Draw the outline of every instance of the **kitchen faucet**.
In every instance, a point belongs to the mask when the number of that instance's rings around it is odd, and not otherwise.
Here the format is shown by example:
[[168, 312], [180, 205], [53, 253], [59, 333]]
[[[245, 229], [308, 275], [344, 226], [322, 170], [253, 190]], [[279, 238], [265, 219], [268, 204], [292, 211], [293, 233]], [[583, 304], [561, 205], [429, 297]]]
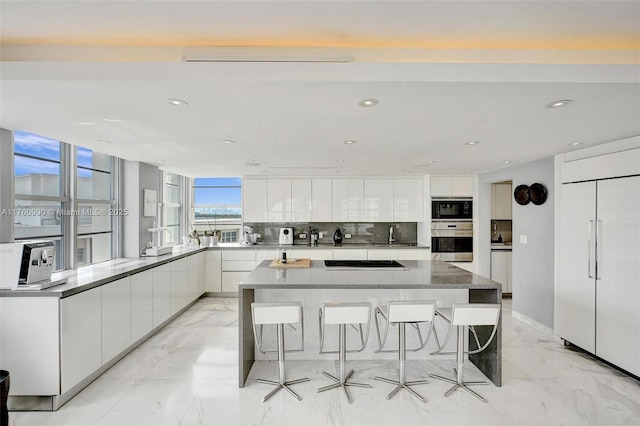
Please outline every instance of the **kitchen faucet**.
[[393, 236], [393, 225], [389, 225], [389, 232], [388, 243], [391, 244], [395, 241], [395, 238]]

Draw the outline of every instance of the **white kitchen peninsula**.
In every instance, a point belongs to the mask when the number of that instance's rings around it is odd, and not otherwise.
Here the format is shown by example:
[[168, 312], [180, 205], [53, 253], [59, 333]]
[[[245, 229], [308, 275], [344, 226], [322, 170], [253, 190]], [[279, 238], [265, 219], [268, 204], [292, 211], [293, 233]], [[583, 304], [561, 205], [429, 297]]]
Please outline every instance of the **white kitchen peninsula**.
[[[317, 312], [322, 302], [346, 302], [358, 299], [374, 302], [374, 305], [382, 305], [391, 299], [414, 298], [435, 298], [441, 302], [459, 297], [459, 293], [464, 293], [465, 303], [501, 303], [501, 288], [500, 284], [447, 263], [436, 261], [422, 260], [418, 261], [401, 261], [405, 268], [336, 270], [325, 267], [324, 261], [311, 261], [311, 268], [287, 269], [269, 268], [270, 261], [264, 261], [239, 284], [239, 386], [243, 387], [255, 360], [260, 358], [256, 356], [251, 317], [251, 303], [267, 301], [271, 302], [302, 301], [305, 318], [305, 352], [292, 354], [287, 358], [314, 360], [319, 358], [314, 346], [313, 331], [317, 326]], [[470, 356], [470, 360], [497, 386], [501, 386], [501, 319], [495, 338], [486, 350], [478, 354]], [[486, 339], [492, 327], [475, 327], [481, 340]], [[369, 346], [376, 345], [371, 339]], [[369, 353], [370, 358], [378, 356]], [[455, 294], [452, 298], [448, 293]]]

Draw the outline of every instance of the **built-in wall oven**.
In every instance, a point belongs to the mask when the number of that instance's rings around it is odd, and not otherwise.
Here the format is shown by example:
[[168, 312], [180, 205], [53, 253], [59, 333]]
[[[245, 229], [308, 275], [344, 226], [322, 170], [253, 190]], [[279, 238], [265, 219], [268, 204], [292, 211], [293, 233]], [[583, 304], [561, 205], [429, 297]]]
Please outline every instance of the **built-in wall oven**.
[[466, 220], [462, 221], [432, 221], [431, 228], [431, 245], [432, 259], [445, 261], [468, 262], [473, 261], [473, 224], [471, 220]]
[[472, 220], [473, 214], [473, 203], [471, 198], [432, 198], [432, 220]]

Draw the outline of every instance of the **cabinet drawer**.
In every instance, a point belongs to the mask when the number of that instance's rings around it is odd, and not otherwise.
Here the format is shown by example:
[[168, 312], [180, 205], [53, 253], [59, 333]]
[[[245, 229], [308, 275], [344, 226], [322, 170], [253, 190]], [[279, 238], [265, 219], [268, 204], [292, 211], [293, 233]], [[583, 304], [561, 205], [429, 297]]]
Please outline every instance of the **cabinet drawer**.
[[251, 273], [247, 271], [238, 271], [236, 272], [222, 272], [222, 292], [238, 292], [238, 283], [247, 276]]
[[257, 250], [256, 253], [256, 260], [258, 263], [264, 260], [270, 260], [275, 259], [277, 255], [276, 250]]
[[227, 260], [232, 261], [256, 261], [256, 250], [222, 250], [222, 259], [223, 261]]
[[222, 260], [222, 271], [251, 271], [255, 268], [256, 264], [256, 260]]
[[367, 249], [337, 249], [333, 251], [333, 260], [365, 260], [368, 258]]
[[314, 260], [329, 260], [333, 259], [333, 250], [326, 250], [304, 249], [292, 250], [287, 250], [287, 255], [288, 257], [297, 259], [302, 258], [308, 258]]
[[399, 255], [398, 250], [386, 249], [379, 250], [368, 250], [368, 260], [399, 260]]
[[431, 255], [430, 250], [426, 249], [399, 249], [398, 252], [398, 260], [431, 260]]

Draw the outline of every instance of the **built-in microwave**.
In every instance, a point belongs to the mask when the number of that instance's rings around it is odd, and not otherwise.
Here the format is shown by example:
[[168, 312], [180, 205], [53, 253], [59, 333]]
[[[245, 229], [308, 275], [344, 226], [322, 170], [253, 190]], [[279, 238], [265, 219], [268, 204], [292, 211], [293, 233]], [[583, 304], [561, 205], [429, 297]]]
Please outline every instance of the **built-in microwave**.
[[473, 209], [472, 207], [473, 203], [471, 198], [443, 199], [434, 198], [432, 201], [432, 220], [444, 220], [448, 221], [455, 220], [471, 220], [473, 217]]

